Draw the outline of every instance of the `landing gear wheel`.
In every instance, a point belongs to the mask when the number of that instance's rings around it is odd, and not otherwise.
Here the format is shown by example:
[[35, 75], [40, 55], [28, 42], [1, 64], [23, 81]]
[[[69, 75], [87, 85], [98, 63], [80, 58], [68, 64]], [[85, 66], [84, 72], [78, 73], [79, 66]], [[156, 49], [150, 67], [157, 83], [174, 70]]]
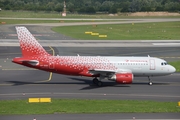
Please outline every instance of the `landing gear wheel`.
[[101, 87], [103, 84], [101, 81], [98, 81], [97, 86]]
[[149, 82], [150, 87], [153, 83], [151, 82]]
[[94, 84], [100, 87], [104, 84], [96, 78], [94, 78], [93, 81]]
[[96, 78], [94, 78], [93, 81], [94, 84], [97, 84], [98, 83], [98, 79]]
[[149, 76], [148, 75], [149, 83], [150, 86], [153, 84]]

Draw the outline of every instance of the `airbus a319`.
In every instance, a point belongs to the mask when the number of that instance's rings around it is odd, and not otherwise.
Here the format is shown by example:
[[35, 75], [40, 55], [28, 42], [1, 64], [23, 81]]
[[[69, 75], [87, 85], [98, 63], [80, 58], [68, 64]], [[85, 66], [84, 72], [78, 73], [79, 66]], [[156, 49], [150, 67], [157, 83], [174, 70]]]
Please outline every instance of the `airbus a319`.
[[175, 72], [176, 70], [173, 66], [169, 65], [165, 60], [153, 57], [148, 56], [144, 57], [137, 57], [121, 56], [117, 57], [111, 56], [113, 57], [105, 56], [54, 56], [46, 52], [44, 48], [40, 45], [33, 35], [30, 33], [26, 27], [16, 27], [18, 37], [22, 53], [22, 57], [17, 57], [12, 60], [12, 62], [29, 67], [50, 72], [68, 75], [79, 76], [93, 77], [93, 83], [97, 85], [98, 86], [102, 86], [102, 80], [106, 78], [106, 79], [114, 81], [120, 84], [131, 84], [134, 78], [134, 77], [139, 76], [148, 77], [149, 81], [149, 85], [152, 85], [152, 82], [150, 78], [153, 76], [162, 76], [171, 74]]

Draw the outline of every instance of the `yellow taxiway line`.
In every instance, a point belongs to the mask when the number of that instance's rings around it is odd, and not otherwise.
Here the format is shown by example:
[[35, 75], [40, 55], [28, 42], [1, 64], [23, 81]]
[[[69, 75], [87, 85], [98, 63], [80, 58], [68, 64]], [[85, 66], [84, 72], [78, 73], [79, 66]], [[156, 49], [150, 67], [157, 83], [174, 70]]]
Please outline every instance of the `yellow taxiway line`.
[[[52, 72], [50, 72], [49, 77], [47, 80], [43, 80], [35, 82], [33, 83], [39, 83], [48, 82], [52, 80]], [[19, 68], [21, 69], [1, 69], [4, 70], [37, 70], [35, 69], [25, 69], [21, 68], [23, 69]], [[54, 50], [50, 45], [49, 47], [51, 50], [53, 54], [54, 55], [55, 55], [55, 51]], [[12, 84], [0, 84], [0, 86], [10, 85], [14, 85]]]

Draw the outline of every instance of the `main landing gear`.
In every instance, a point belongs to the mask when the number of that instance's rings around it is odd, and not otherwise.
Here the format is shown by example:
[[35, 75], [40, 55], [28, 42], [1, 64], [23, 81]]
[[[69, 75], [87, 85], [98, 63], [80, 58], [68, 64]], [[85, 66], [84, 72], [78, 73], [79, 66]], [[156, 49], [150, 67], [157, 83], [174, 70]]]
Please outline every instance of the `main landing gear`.
[[96, 78], [94, 78], [93, 81], [94, 84], [100, 87], [104, 84], [99, 80]]
[[148, 75], [149, 83], [150, 86], [153, 84], [149, 76]]

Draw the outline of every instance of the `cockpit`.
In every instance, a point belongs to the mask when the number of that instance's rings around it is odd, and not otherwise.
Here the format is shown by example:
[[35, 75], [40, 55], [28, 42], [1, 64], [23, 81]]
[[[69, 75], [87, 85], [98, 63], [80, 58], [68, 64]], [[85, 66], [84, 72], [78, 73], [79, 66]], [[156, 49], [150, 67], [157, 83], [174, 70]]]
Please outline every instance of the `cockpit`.
[[162, 62], [161, 65], [168, 65], [168, 63], [166, 62]]

